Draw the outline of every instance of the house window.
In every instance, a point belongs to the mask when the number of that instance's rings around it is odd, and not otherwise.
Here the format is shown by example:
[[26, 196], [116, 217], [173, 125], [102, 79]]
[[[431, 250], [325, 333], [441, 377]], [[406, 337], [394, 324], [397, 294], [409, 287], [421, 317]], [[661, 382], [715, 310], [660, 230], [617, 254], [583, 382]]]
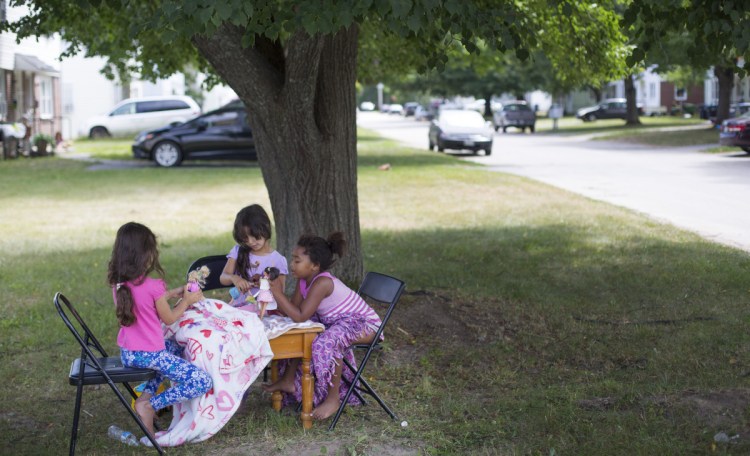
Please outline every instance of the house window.
[[649, 85], [649, 98], [654, 99], [656, 98], [656, 83], [652, 82]]
[[52, 118], [54, 113], [53, 106], [53, 101], [52, 80], [48, 77], [40, 77], [40, 87], [39, 112], [40, 117], [48, 119]]

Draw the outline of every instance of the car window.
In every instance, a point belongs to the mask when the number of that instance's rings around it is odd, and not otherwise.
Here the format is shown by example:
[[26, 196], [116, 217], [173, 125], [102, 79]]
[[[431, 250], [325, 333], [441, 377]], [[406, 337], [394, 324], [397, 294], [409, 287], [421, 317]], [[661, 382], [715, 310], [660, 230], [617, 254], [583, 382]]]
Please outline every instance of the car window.
[[201, 123], [206, 123], [206, 128], [236, 125], [239, 117], [239, 111], [232, 110], [230, 111], [219, 111], [206, 114], [190, 121], [188, 125], [192, 127], [196, 127]]
[[189, 109], [189, 106], [184, 102], [180, 100], [153, 100], [151, 101], [147, 101], [137, 102], [137, 112], [140, 113], [155, 112], [172, 110]]
[[504, 107], [504, 110], [509, 111], [530, 111], [530, 109], [527, 105], [521, 104], [509, 104]]
[[460, 127], [475, 127], [484, 125], [484, 119], [481, 114], [475, 111], [443, 111], [440, 116], [440, 123], [442, 124]]
[[137, 111], [135, 109], [137, 104], [133, 103], [127, 103], [123, 105], [114, 110], [110, 115], [113, 116], [126, 115], [133, 114]]

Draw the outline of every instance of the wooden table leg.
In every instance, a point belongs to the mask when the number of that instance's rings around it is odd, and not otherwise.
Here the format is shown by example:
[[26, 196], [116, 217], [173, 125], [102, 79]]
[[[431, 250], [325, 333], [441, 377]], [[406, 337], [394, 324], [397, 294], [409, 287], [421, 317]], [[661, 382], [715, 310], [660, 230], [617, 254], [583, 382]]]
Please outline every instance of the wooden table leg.
[[[274, 410], [278, 412], [281, 411], [282, 401], [282, 393], [279, 391], [274, 391], [272, 394], [272, 406]], [[278, 360], [273, 360], [271, 364], [271, 380], [273, 384], [278, 381]]]
[[302, 361], [302, 403], [301, 420], [304, 429], [311, 429], [313, 425], [312, 419], [313, 393], [313, 379], [310, 370], [310, 358], [305, 357]]

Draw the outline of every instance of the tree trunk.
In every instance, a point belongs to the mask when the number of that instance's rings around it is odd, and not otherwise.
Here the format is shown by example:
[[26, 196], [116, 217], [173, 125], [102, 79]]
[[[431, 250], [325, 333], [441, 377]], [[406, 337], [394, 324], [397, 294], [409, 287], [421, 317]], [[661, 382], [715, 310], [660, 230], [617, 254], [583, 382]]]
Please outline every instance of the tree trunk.
[[634, 83], [632, 74], [628, 74], [624, 79], [624, 84], [626, 100], [626, 125], [640, 125], [639, 114], [637, 106], [635, 85]]
[[723, 120], [729, 118], [730, 111], [731, 97], [734, 81], [734, 71], [730, 68], [716, 65], [714, 68], [714, 74], [718, 81], [718, 98], [717, 115], [715, 120], [715, 124], [721, 124]]
[[[335, 230], [343, 232], [347, 241], [347, 252], [334, 268], [334, 274], [352, 285], [359, 282], [363, 276], [357, 190], [356, 110], [355, 88], [358, 29], [354, 25], [333, 35], [310, 35], [297, 31], [284, 45], [257, 36], [254, 47], [241, 48], [243, 29], [224, 24], [212, 37], [195, 36], [192, 40], [202, 54], [247, 106], [261, 170], [269, 195], [275, 222], [277, 250], [288, 258], [300, 234], [311, 233], [326, 237]], [[243, 204], [254, 202], [251, 194]]]
[[489, 94], [485, 94], [484, 117], [492, 119], [493, 115], [491, 104], [492, 93]]

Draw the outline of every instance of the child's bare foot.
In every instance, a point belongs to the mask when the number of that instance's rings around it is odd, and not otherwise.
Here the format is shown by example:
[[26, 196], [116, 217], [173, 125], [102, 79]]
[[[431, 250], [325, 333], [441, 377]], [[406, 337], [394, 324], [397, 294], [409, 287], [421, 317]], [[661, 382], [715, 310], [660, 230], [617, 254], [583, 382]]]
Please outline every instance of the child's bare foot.
[[154, 425], [155, 411], [150, 403], [148, 399], [143, 400], [140, 396], [135, 402], [135, 409], [141, 420], [150, 434], [153, 436], [154, 434]]
[[333, 415], [337, 411], [339, 407], [341, 402], [337, 394], [335, 395], [329, 394], [327, 398], [315, 408], [313, 409], [312, 414], [313, 418], [317, 420], [323, 420]]
[[273, 383], [267, 384], [262, 384], [261, 386], [264, 391], [271, 393], [277, 391], [293, 394], [295, 390], [294, 379], [292, 378], [287, 379], [283, 377], [277, 381]]

